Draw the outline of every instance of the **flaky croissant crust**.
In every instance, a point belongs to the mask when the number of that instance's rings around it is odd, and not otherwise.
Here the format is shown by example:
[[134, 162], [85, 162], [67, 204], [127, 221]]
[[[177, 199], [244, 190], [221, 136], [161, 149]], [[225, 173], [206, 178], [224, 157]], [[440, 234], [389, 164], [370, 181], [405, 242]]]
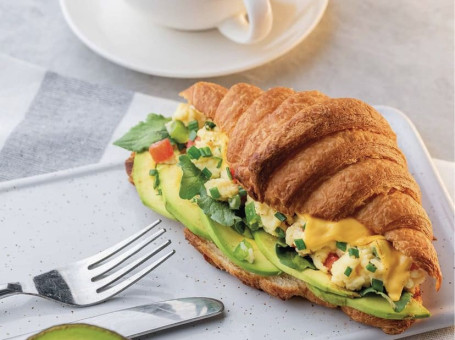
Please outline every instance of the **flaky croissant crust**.
[[305, 213], [328, 220], [337, 220], [348, 217], [354, 217], [376, 234], [383, 234], [395, 248], [413, 259], [416, 264], [436, 279], [436, 289], [440, 287], [442, 276], [436, 252], [432, 243], [433, 235], [431, 223], [421, 204], [420, 189], [407, 168], [406, 159], [398, 147], [395, 134], [387, 122], [374, 108], [359, 100], [348, 98], [331, 98], [317, 91], [296, 92], [288, 88], [278, 87], [264, 91], [252, 85], [240, 83], [228, 89], [214, 83], [198, 82], [180, 94], [193, 106], [215, 122], [229, 137], [227, 160], [237, 179], [253, 198], [287, 214]]

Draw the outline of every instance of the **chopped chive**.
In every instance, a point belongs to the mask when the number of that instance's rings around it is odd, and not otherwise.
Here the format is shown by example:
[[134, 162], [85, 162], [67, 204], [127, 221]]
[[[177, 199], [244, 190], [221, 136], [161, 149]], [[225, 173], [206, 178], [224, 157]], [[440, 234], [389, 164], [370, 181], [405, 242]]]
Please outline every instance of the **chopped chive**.
[[229, 179], [232, 180], [233, 178], [232, 179], [232, 174], [229, 167], [226, 167], [226, 172]]
[[218, 162], [216, 166], [218, 168], [220, 168], [222, 164], [222, 160], [223, 162], [222, 158], [218, 157], [215, 157], [213, 158], [218, 160]]
[[294, 242], [295, 245], [298, 250], [304, 250], [306, 249], [306, 245], [304, 241], [302, 240], [304, 239], [295, 239]]
[[228, 202], [231, 209], [236, 210], [240, 208], [241, 203], [241, 199], [239, 195], [238, 194], [228, 199]]
[[359, 258], [359, 252], [358, 248], [349, 248], [348, 252], [350, 256], [352, 256], [356, 258]]
[[197, 135], [197, 131], [195, 130], [190, 130], [188, 138], [190, 139], [188, 140], [194, 141], [196, 139]]
[[305, 231], [306, 227], [306, 221], [302, 227], [302, 230]]
[[286, 216], [283, 214], [279, 212], [276, 212], [274, 215], [276, 218], [282, 222], [284, 222], [286, 220]]
[[190, 121], [187, 126], [189, 130], [194, 130], [192, 131], [196, 130], [196, 132], [199, 128], [199, 125], [197, 120], [192, 120], [194, 121]]
[[336, 241], [336, 247], [341, 250], [344, 251], [346, 251], [347, 245], [347, 243], [346, 242], [342, 242]]
[[251, 202], [245, 205], [245, 214], [247, 223], [251, 230], [256, 230], [260, 228], [261, 217], [256, 213], [254, 202]]
[[216, 127], [216, 124], [214, 122], [210, 121], [206, 121], [205, 123], [205, 127], [207, 130], [211, 130]]
[[285, 234], [284, 230], [278, 227], [275, 230], [276, 235], [277, 233], [278, 238], [283, 239], [285, 238]]
[[239, 195], [242, 197], [246, 196], [247, 194], [246, 190], [242, 187], [240, 185], [239, 187]]
[[203, 175], [206, 179], [210, 179], [212, 175], [212, 174], [209, 169], [208, 170], [205, 166], [204, 169], [201, 171]]
[[352, 272], [352, 268], [348, 266], [348, 268], [347, 266], [344, 272], [344, 275], [348, 277], [350, 276]]
[[190, 159], [196, 159], [196, 160], [200, 158], [201, 157], [201, 153], [199, 149], [197, 147], [193, 146], [191, 146], [187, 151], [187, 153]]
[[376, 290], [380, 292], [383, 292], [383, 281], [376, 279], [373, 278], [371, 284], [372, 282], [372, 287]]
[[217, 187], [213, 187], [209, 189], [210, 195], [211, 197], [215, 199], [219, 199], [221, 196], [221, 195]]
[[369, 262], [366, 267], [367, 270], [373, 273], [377, 270], [376, 266], [370, 262]]
[[162, 190], [160, 189], [158, 189], [158, 193], [157, 193], [160, 197], [162, 194]]
[[158, 170], [156, 169], [150, 169], [149, 171], [149, 175], [152, 176], [156, 176], [158, 174]]
[[160, 181], [159, 180], [159, 174], [157, 169], [150, 169], [149, 171], [149, 175], [152, 176], [154, 176], [153, 187], [153, 189], [157, 189], [159, 186]]
[[244, 234], [246, 226], [245, 226], [244, 222], [240, 220], [241, 221], [236, 222], [232, 227], [236, 232], [242, 235]]
[[211, 149], [207, 146], [208, 147], [203, 147], [199, 149], [201, 153], [202, 157], [211, 157], [212, 155]]

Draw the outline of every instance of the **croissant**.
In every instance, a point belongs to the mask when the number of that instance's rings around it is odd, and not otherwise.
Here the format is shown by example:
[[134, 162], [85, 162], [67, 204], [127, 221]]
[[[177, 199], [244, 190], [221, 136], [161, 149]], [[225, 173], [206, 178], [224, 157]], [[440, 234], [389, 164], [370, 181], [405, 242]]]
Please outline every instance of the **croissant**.
[[[252, 85], [240, 83], [228, 89], [214, 83], [198, 82], [181, 93], [189, 104], [181, 104], [171, 120], [157, 114], [147, 118], [157, 120], [149, 128], [166, 130], [152, 131], [151, 138], [161, 137], [144, 152], [148, 145], [131, 147], [131, 141], [140, 137], [142, 143], [147, 139], [137, 135], [146, 124], [140, 123], [115, 144], [134, 152], [126, 162], [130, 181], [136, 186], [142, 201], [157, 212], [183, 222], [185, 237], [211, 264], [230, 273], [246, 284], [283, 299], [300, 296], [320, 305], [333, 308], [338, 306], [354, 320], [380, 328], [387, 334], [399, 334], [412, 325], [416, 318], [429, 316], [429, 312], [421, 305], [420, 283], [425, 279], [425, 272], [436, 280], [436, 290], [441, 286], [442, 274], [434, 247], [432, 225], [421, 203], [421, 193], [418, 185], [408, 170], [406, 159], [397, 144], [396, 136], [385, 119], [372, 107], [360, 100], [348, 98], [331, 98], [318, 91], [297, 92], [289, 88], [277, 87], [264, 91]], [[377, 312], [385, 302], [384, 312]]]
[[374, 233], [382, 235], [393, 244], [394, 248], [413, 259], [416, 264], [436, 280], [436, 289], [440, 287], [442, 276], [436, 252], [432, 243], [433, 237], [431, 222], [421, 204], [421, 195], [419, 187], [407, 169], [406, 159], [398, 147], [395, 134], [387, 122], [374, 108], [359, 100], [348, 98], [331, 98], [317, 91], [296, 92], [288, 88], [274, 88], [264, 91], [254, 86], [242, 83], [234, 85], [228, 90], [216, 84], [204, 82], [198, 82], [180, 94], [192, 105], [212, 119], [229, 137], [227, 160], [234, 170], [236, 178], [254, 199], [264, 202], [278, 211], [289, 214], [300, 213], [335, 221], [347, 217], [354, 217]]

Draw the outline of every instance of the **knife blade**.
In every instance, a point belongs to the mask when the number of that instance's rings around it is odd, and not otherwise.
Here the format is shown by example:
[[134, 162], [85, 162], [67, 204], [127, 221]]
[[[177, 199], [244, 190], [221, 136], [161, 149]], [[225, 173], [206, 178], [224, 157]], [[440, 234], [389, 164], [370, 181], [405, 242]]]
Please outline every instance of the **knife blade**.
[[[222, 302], [215, 299], [203, 297], [188, 297], [158, 302], [125, 309], [75, 321], [70, 323], [84, 323], [94, 325], [108, 329], [130, 338], [144, 335], [212, 317], [222, 314], [224, 310], [224, 306]], [[4, 340], [15, 340], [24, 339], [41, 331], [40, 330], [6, 339]]]

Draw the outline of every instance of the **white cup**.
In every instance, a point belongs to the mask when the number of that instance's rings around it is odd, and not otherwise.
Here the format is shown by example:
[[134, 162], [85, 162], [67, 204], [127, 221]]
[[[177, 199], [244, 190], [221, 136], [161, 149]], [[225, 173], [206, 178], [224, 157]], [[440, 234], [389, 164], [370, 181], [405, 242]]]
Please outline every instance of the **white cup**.
[[171, 28], [182, 30], [204, 30], [213, 28], [217, 28], [226, 37], [238, 43], [245, 44], [255, 43], [263, 39], [269, 34], [272, 27], [273, 18], [271, 9], [270, 0], [124, 0], [141, 11], [146, 11], [147, 16], [154, 23]]

